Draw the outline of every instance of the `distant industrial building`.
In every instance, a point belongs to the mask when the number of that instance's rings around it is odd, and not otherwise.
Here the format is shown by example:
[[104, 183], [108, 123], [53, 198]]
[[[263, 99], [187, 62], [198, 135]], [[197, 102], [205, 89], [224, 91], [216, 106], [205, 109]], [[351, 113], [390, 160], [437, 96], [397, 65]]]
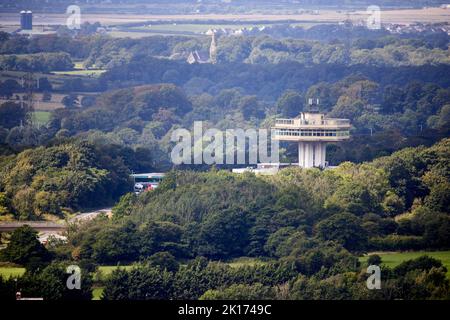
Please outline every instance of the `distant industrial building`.
[[21, 11], [20, 14], [20, 25], [22, 30], [32, 30], [33, 27], [32, 22], [32, 12], [30, 11]]

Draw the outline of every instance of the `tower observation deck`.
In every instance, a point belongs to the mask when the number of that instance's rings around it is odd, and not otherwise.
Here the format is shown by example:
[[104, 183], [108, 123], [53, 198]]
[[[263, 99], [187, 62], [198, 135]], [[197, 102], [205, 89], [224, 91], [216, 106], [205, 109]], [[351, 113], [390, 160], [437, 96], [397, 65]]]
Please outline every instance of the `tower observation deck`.
[[340, 119], [326, 118], [324, 114], [312, 112], [302, 112], [298, 117], [291, 119], [276, 119], [275, 126], [271, 128], [274, 132], [274, 139], [281, 141], [298, 142], [299, 166], [304, 168], [319, 167], [324, 168], [326, 165], [326, 144], [330, 142], [337, 142], [349, 139], [350, 135], [349, 130], [351, 126], [349, 119]]

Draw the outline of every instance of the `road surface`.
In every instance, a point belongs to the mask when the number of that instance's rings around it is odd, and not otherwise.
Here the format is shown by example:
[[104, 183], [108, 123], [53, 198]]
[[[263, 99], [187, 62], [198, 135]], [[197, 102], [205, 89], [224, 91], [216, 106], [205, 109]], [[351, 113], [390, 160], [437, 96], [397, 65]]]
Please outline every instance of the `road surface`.
[[[67, 223], [60, 223], [45, 221], [16, 221], [12, 222], [6, 222], [0, 223], [0, 232], [10, 232], [24, 225], [28, 225], [40, 233], [38, 234], [40, 242], [45, 243], [47, 242], [49, 237], [53, 236], [60, 239], [66, 239], [66, 237], [62, 235], [67, 228]], [[77, 222], [88, 221], [103, 213], [110, 217], [111, 217], [112, 213], [112, 208], [104, 208], [98, 210], [82, 213], [70, 219], [69, 222]]]

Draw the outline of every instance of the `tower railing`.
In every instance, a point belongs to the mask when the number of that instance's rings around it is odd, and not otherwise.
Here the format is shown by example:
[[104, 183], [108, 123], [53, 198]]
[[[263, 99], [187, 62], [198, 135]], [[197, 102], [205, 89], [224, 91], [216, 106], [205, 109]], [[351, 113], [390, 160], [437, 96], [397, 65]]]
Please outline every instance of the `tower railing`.
[[337, 119], [332, 118], [332, 119], [310, 120], [306, 120], [298, 118], [296, 119], [276, 119], [275, 122], [275, 126], [292, 126], [296, 127], [305, 126], [350, 126], [350, 120], [346, 119]]

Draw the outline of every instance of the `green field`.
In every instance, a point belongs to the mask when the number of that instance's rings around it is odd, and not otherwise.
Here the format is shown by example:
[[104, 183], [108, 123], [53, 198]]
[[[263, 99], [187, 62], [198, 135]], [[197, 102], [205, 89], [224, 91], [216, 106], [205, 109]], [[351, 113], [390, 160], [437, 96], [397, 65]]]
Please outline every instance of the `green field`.
[[102, 292], [103, 294], [104, 287], [97, 287], [95, 288], [94, 288], [92, 293], [93, 295], [92, 301], [93, 300], [100, 300], [101, 298]]
[[124, 266], [100, 266], [98, 267], [98, 271], [95, 275], [94, 273], [94, 281], [103, 281], [107, 277], [115, 270], [119, 268], [126, 269], [124, 270], [129, 270], [134, 267], [132, 266], [134, 265], [126, 265]]
[[58, 75], [81, 76], [92, 77], [97, 77], [103, 73], [107, 71], [103, 69], [81, 69], [81, 70], [61, 71], [56, 71], [52, 72], [53, 74]]
[[34, 114], [34, 121], [39, 125], [46, 125], [50, 119], [51, 112], [45, 111], [35, 111]]
[[115, 269], [120, 268], [127, 270], [129, 270], [133, 268], [133, 266], [131, 265], [126, 265], [124, 266], [99, 266], [98, 268], [102, 273], [104, 275], [110, 275]]
[[[404, 261], [414, 259], [419, 257], [423, 255], [427, 255], [436, 259], [440, 260], [447, 269], [447, 277], [450, 277], [450, 251], [419, 251], [415, 252], [390, 252], [382, 253], [376, 252], [382, 259], [382, 264], [391, 268], [392, 268], [398, 265]], [[369, 256], [364, 256], [359, 259], [361, 263], [365, 263]]]
[[7, 279], [11, 277], [18, 277], [22, 276], [25, 272], [25, 268], [17, 267], [0, 267], [0, 276], [1, 276], [5, 279]]
[[261, 259], [246, 257], [239, 257], [241, 258], [237, 258], [226, 263], [231, 267], [233, 268], [237, 268], [246, 266], [250, 266], [263, 265], [268, 263], [268, 262], [260, 260]]

